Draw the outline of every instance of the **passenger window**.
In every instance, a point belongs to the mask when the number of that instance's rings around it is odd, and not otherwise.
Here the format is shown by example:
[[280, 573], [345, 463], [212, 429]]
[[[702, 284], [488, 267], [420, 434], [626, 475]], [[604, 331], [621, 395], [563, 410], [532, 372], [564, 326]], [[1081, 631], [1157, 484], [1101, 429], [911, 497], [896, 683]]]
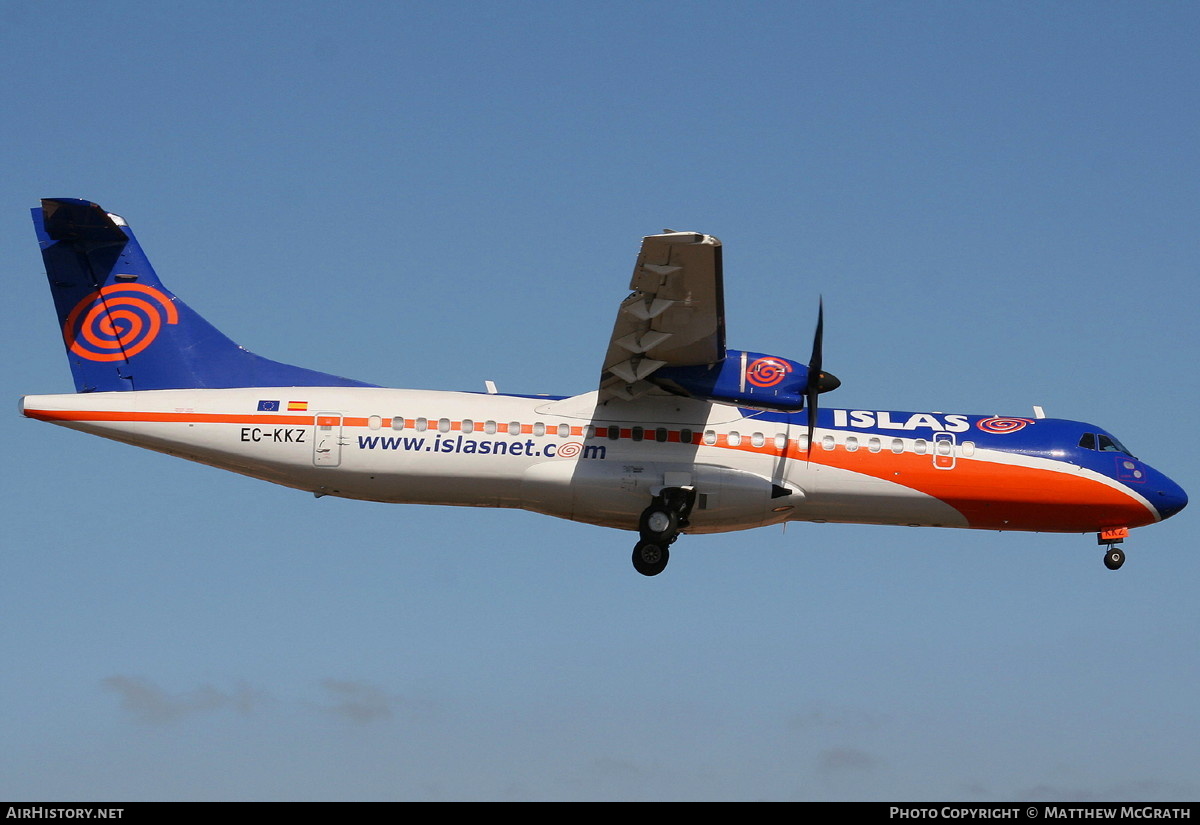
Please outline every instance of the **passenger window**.
[[620, 436], [620, 432], [619, 427], [611, 425], [607, 429], [607, 437], [611, 440], [618, 440]]
[[447, 418], [440, 418], [438, 422], [438, 431], [442, 433], [446, 433], [450, 431], [451, 427], [451, 421]]
[[729, 446], [736, 447], [741, 445], [741, 436], [739, 432], [735, 431], [731, 431], [727, 437], [727, 442]]
[[545, 424], [542, 422], [535, 422], [533, 429], [533, 434], [536, 436], [545, 436]]
[[973, 456], [975, 449], [975, 444], [971, 441], [965, 441], [961, 443], [961, 452], [964, 457], [969, 457]]
[[914, 452], [919, 455], [925, 455], [928, 451], [928, 443], [922, 439], [916, 439], [914, 442]]
[[631, 432], [632, 440], [636, 442], [642, 441], [644, 436], [644, 428], [640, 426], [634, 426]]
[[834, 450], [835, 446], [835, 438], [831, 435], [827, 435], [822, 438], [821, 446], [823, 450], [830, 451]]
[[757, 432], [752, 434], [751, 438], [751, 442], [754, 447], [763, 447], [765, 444], [765, 436], [761, 433]]
[[668, 429], [660, 427], [656, 429], [655, 434], [655, 440], [659, 442], [666, 442], [668, 439]]
[[871, 437], [868, 442], [868, 448], [871, 453], [879, 453], [883, 447], [880, 439], [876, 437]]
[[787, 439], [786, 435], [782, 433], [775, 434], [774, 440], [775, 448], [781, 451], [787, 449]]
[[903, 454], [905, 447], [903, 439], [897, 438], [892, 439], [891, 451], [895, 454]]
[[496, 421], [492, 420], [485, 421], [484, 431], [488, 434], [496, 434], [498, 429], [498, 425]]
[[558, 425], [558, 436], [564, 438], [569, 437], [570, 433], [570, 426], [565, 423]]
[[690, 444], [693, 442], [694, 435], [692, 430], [688, 429], [684, 429], [680, 431], [680, 439], [681, 443]]
[[850, 436], [846, 438], [845, 449], [849, 452], [856, 452], [859, 446], [857, 437]]
[[405, 420], [403, 416], [393, 416], [391, 423], [391, 428], [398, 431], [404, 429], [405, 424]]
[[706, 430], [704, 434], [704, 444], [711, 446], [716, 444], [717, 440], [717, 433], [713, 430]]
[[940, 440], [935, 443], [935, 449], [937, 454], [943, 456], [949, 456], [951, 453], [951, 442], [947, 440]]
[[510, 435], [521, 435], [521, 423], [514, 421], [508, 424], [507, 430]]
[[416, 429], [422, 432], [427, 429], [428, 423], [427, 419], [423, 417], [416, 419]]

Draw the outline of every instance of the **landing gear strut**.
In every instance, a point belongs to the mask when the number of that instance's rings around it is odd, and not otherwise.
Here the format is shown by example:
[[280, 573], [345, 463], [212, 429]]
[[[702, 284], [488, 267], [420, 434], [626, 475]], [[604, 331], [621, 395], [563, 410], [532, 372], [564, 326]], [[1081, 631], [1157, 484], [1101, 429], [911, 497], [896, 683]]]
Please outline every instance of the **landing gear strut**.
[[679, 532], [688, 526], [688, 518], [695, 500], [696, 494], [694, 488], [672, 487], [662, 489], [640, 516], [639, 523], [640, 539], [633, 550], [633, 567], [642, 575], [653, 576], [663, 572], [669, 559], [668, 546], [678, 538]]

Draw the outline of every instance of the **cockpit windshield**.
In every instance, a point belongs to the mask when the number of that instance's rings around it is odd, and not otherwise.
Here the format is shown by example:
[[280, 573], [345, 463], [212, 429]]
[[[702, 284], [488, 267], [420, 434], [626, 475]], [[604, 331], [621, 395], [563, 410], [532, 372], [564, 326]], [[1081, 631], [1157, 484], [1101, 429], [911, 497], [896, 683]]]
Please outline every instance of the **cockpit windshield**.
[[1084, 433], [1079, 442], [1081, 448], [1100, 451], [1121, 453], [1132, 457], [1132, 453], [1115, 437], [1102, 433]]

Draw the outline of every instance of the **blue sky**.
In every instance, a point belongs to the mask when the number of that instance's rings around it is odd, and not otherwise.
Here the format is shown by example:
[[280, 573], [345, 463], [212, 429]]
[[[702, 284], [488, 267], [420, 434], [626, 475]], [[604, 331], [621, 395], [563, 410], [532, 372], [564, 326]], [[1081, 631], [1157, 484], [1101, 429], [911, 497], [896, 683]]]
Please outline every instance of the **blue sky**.
[[[592, 389], [641, 236], [669, 228], [707, 232], [723, 239], [730, 346], [807, 358], [819, 295], [826, 305], [825, 363], [844, 383], [826, 402], [852, 408], [1050, 415], [1096, 422], [1195, 494], [1200, 464], [1187, 416], [1196, 411], [1200, 107], [1200, 10], [1188, 3], [457, 3], [9, 3], [0, 33], [0, 142], [9, 160], [0, 194], [0, 244], [8, 258], [7, 395], [72, 391], [27, 210], [42, 197], [86, 197], [127, 218], [167, 286], [237, 341], [265, 356], [391, 386], [569, 394]], [[802, 524], [680, 541], [665, 575], [646, 580], [629, 567], [631, 535], [519, 512], [392, 506], [322, 499], [19, 418], [11, 412], [0, 502], [7, 535], [0, 589], [0, 799], [1180, 800], [1200, 796], [1198, 559], [1193, 512], [1133, 534], [1121, 572], [1106, 571], [1093, 537]]]

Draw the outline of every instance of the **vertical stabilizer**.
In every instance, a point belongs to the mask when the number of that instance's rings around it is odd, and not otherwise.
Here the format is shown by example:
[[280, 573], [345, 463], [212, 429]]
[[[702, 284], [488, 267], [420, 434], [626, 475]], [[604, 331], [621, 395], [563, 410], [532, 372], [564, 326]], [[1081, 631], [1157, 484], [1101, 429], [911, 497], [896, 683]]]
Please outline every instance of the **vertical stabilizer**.
[[368, 386], [372, 385], [262, 358], [242, 348], [202, 318], [163, 286], [125, 221], [88, 201], [73, 199], [46, 199], [32, 213], [77, 392], [272, 386]]

